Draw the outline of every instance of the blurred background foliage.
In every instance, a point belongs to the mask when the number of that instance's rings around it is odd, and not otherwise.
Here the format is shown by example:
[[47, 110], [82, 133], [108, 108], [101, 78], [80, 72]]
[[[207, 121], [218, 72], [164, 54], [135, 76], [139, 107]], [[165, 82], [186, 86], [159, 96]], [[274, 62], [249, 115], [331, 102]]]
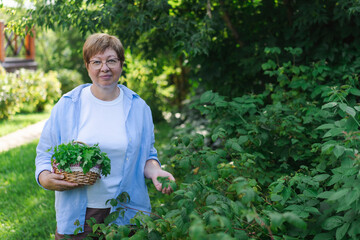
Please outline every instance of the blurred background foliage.
[[[82, 74], [83, 82], [89, 82], [81, 57], [83, 41], [90, 33], [105, 32], [118, 36], [128, 50], [124, 81], [131, 87], [138, 86], [148, 86], [152, 93], [139, 93], [149, 102], [154, 102], [155, 119], [161, 119], [161, 112], [170, 106], [177, 111], [183, 107], [182, 102], [191, 96], [211, 89], [225, 96], [234, 97], [247, 92], [261, 92], [267, 82], [273, 81], [261, 71], [261, 64], [267, 59], [263, 50], [267, 47], [299, 47], [303, 49], [302, 57], [296, 60], [298, 64], [306, 64], [323, 59], [330, 68], [346, 68], [356, 72], [359, 67], [359, 32], [353, 30], [358, 28], [360, 23], [358, 15], [359, 2], [351, 0], [336, 0], [298, 1], [293, 0], [273, 1], [252, 0], [254, 1], [168, 0], [151, 1], [143, 0], [107, 0], [103, 1], [83, 0], [28, 1], [34, 6], [24, 11], [24, 1], [18, 0], [21, 7], [8, 9], [8, 28], [21, 33], [26, 26], [37, 28], [37, 60], [44, 71], [55, 70], [62, 68], [75, 70]], [[131, 62], [137, 58], [137, 68], [148, 69], [146, 73], [139, 71], [132, 73]], [[290, 56], [283, 55], [277, 57], [286, 59]], [[158, 80], [154, 80], [154, 76], [158, 76]]]

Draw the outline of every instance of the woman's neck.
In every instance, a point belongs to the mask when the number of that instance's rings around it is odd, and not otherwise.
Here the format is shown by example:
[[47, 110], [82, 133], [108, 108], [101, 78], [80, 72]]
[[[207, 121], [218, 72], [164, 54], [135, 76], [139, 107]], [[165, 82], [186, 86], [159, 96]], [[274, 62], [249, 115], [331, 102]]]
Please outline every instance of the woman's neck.
[[93, 84], [90, 88], [92, 94], [97, 98], [103, 101], [111, 101], [115, 99], [119, 96], [120, 92], [120, 90], [118, 86], [116, 84], [115, 87], [104, 88], [100, 88]]

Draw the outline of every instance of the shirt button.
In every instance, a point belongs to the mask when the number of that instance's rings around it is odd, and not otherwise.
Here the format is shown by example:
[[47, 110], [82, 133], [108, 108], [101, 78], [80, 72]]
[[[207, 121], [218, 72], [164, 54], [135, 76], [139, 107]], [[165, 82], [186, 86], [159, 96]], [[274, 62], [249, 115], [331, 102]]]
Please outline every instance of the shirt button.
[[126, 160], [128, 161], [129, 159], [127, 156]]

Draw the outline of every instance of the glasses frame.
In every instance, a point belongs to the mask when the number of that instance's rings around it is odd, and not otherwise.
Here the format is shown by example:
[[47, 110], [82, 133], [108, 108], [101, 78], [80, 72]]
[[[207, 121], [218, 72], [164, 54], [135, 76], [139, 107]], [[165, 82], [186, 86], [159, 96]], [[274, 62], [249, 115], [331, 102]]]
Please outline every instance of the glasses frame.
[[[94, 70], [99, 70], [103, 67], [104, 63], [109, 69], [113, 69], [117, 67], [111, 67], [108, 65], [108, 61], [113, 60], [118, 60], [120, 64], [121, 62], [119, 58], [112, 58], [104, 61], [96, 60], [90, 60], [88, 63], [90, 67]], [[96, 69], [91, 63], [95, 61], [100, 61], [101, 63], [100, 67], [96, 67]]]

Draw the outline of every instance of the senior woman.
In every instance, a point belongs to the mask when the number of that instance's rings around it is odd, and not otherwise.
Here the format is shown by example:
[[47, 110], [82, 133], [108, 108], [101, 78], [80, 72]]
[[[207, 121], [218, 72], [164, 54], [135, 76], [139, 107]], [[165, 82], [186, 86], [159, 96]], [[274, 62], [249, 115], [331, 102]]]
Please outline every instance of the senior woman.
[[[57, 228], [54, 239], [60, 239], [70, 234], [73, 239], [83, 239], [91, 230], [84, 221], [92, 217], [102, 222], [108, 214], [116, 209], [105, 202], [109, 199], [114, 198], [122, 192], [127, 192], [130, 196], [130, 202], [126, 205], [129, 207], [125, 213], [124, 217], [121, 216], [114, 222], [119, 225], [129, 224], [129, 220], [136, 215], [136, 210], [147, 211], [151, 210], [150, 202], [144, 177], [151, 179], [157, 190], [167, 194], [172, 192], [171, 187], [165, 188], [157, 181], [157, 177], [167, 177], [171, 180], [175, 180], [171, 174], [161, 169], [154, 143], [153, 121], [150, 108], [135, 92], [118, 83], [124, 64], [124, 49], [119, 39], [107, 34], [94, 34], [88, 37], [83, 47], [83, 58], [92, 84], [81, 85], [64, 95], [54, 107], [50, 117], [43, 129], [37, 149], [35, 177], [39, 185], [46, 189], [55, 191], [55, 203]], [[111, 172], [109, 176], [100, 178], [93, 186], [80, 187], [76, 184], [65, 181], [63, 175], [51, 172], [51, 157], [53, 152], [47, 150], [59, 144], [69, 142], [73, 140], [84, 142], [90, 145], [98, 143], [102, 151], [107, 153], [111, 161]], [[72, 236], [77, 227], [73, 224], [78, 220], [81, 226], [85, 226], [84, 232], [76, 236]]]

